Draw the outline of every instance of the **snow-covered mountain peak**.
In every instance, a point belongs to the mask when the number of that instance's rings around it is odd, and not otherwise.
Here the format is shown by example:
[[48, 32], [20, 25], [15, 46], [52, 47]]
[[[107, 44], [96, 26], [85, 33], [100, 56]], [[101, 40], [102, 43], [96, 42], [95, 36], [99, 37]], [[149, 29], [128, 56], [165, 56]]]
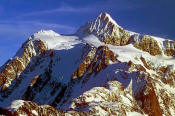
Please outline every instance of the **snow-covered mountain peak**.
[[119, 28], [119, 26], [116, 22], [110, 15], [111, 14], [109, 14], [105, 12], [106, 13], [102, 13], [97, 17], [96, 22], [102, 23], [106, 22], [107, 23], [112, 23], [112, 25], [118, 26]]
[[175, 57], [175, 41], [165, 39], [147, 35], [144, 35], [126, 30], [119, 26], [111, 17], [108, 13], [101, 13], [95, 20], [89, 21], [77, 31], [77, 33], [73, 35], [61, 35], [51, 30], [42, 30], [32, 35], [21, 47], [14, 57], [8, 60], [0, 69], [0, 112], [11, 113], [15, 115], [26, 115], [30, 114], [35, 115], [63, 115], [67, 114], [78, 115], [120, 115], [124, 116], [139, 115], [147, 116], [175, 115], [175, 107], [173, 103], [175, 103]]
[[74, 47], [72, 46], [81, 42], [77, 39], [79, 38], [75, 36], [64, 36], [57, 33], [52, 30], [41, 30], [39, 31], [31, 36], [31, 37], [33, 41], [38, 40], [40, 40], [44, 42], [48, 49], [54, 49], [58, 50], [65, 49], [70, 49]]
[[98, 37], [102, 39], [100, 40], [105, 40], [103, 39], [108, 38], [118, 37], [122, 34], [120, 34], [120, 30], [122, 30], [122, 29], [111, 17], [108, 13], [101, 13], [96, 19], [92, 21], [88, 21], [85, 25], [80, 27], [80, 29], [76, 32], [81, 35], [84, 34], [82, 35], [89, 34], [93, 34]]
[[59, 36], [61, 35], [57, 33], [52, 30], [42, 30], [38, 31], [38, 32], [33, 34], [33, 39], [38, 38], [40, 36]]

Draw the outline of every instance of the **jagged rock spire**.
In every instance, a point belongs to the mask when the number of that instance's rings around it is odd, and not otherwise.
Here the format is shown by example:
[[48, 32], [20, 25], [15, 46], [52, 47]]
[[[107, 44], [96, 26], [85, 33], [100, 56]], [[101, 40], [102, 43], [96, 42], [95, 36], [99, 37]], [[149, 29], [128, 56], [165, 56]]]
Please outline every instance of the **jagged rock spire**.
[[103, 13], [102, 13], [97, 17], [96, 22], [101, 22], [112, 23], [114, 25], [119, 27], [119, 26], [116, 22], [110, 15], [111, 14], [109, 14], [105, 12]]
[[119, 28], [121, 28], [111, 17], [108, 13], [102, 13], [95, 19], [97, 20], [92, 21], [88, 21], [84, 26], [80, 27], [80, 29], [76, 32], [79, 34], [83, 34], [87, 33], [89, 34], [93, 34], [102, 39], [102, 40], [106, 38], [111, 38], [120, 36]]

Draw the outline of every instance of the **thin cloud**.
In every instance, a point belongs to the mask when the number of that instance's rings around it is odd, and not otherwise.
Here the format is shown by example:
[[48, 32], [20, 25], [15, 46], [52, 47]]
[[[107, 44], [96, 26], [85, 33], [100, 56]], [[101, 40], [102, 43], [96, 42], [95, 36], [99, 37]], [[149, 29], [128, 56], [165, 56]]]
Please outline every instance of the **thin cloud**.
[[68, 6], [62, 6], [62, 7], [54, 9], [46, 10], [37, 11], [25, 14], [22, 16], [27, 16], [42, 15], [49, 14], [61, 12], [71, 12], [75, 13], [88, 12], [88, 9], [90, 8], [76, 8]]
[[59, 33], [70, 34], [75, 32], [76, 30], [75, 28], [67, 25], [62, 24], [48, 23], [36, 21], [20, 21], [16, 22], [10, 21], [0, 21], [0, 35], [7, 35], [11, 36], [12, 35], [18, 37], [22, 37], [24, 40], [26, 36], [29, 36], [34, 33], [42, 29], [49, 30], [50, 30], [50, 29], [55, 31]]
[[107, 10], [116, 11], [127, 10], [131, 10], [139, 8], [146, 6], [146, 4], [142, 5], [144, 4], [129, 2], [126, 0], [121, 1], [119, 0], [113, 0], [109, 1], [102, 1], [94, 2], [94, 4], [84, 6], [78, 7], [80, 6], [74, 7], [76, 6], [71, 6], [64, 4], [61, 6], [57, 8], [53, 9], [49, 9], [38, 11], [31, 12], [21, 15], [23, 16], [27, 16], [44, 15], [58, 13], [93, 13], [91, 12], [96, 13], [100, 11], [109, 11]]

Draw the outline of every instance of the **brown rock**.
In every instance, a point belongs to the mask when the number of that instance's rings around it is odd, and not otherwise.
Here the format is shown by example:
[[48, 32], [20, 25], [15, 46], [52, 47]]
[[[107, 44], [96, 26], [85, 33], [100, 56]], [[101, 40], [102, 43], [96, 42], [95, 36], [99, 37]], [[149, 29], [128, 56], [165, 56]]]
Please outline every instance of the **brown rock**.
[[113, 62], [114, 62], [116, 61], [116, 57], [115, 57], [113, 52], [110, 50], [109, 49], [107, 46], [99, 46], [96, 51], [93, 57], [87, 56], [85, 58], [76, 71], [73, 73], [72, 78], [75, 79], [76, 77], [81, 78], [87, 71], [88, 76], [90, 76], [94, 71], [96, 75], [100, 70], [104, 68], [108, 65], [110, 60]]
[[139, 49], [149, 53], [154, 56], [157, 55], [161, 55], [162, 53], [160, 48], [156, 40], [155, 41], [152, 37], [145, 35], [144, 35], [140, 41], [135, 43], [134, 42], [134, 47], [138, 48]]
[[111, 44], [117, 46], [122, 46], [127, 45], [127, 44], [129, 40], [130, 36], [128, 32], [121, 28], [119, 28], [119, 36], [114, 36], [111, 38], [105, 38], [104, 37], [103, 42], [107, 44]]
[[[41, 40], [29, 41], [27, 40], [22, 46], [20, 50], [16, 53], [23, 51], [22, 55], [21, 52], [21, 56], [15, 57], [9, 62], [8, 61], [6, 65], [5, 63], [5, 68], [1, 71], [0, 76], [0, 85], [2, 85], [6, 83], [7, 84], [9, 85], [5, 87], [11, 86], [10, 85], [9, 82], [14, 80], [14, 79], [19, 77], [22, 72], [23, 72], [30, 62], [30, 58], [31, 60], [34, 56], [38, 55], [43, 52], [47, 49], [45, 45]], [[36, 55], [35, 53], [36, 51]], [[34, 52], [31, 52], [32, 51]]]
[[143, 87], [145, 88], [141, 88], [144, 90], [142, 90], [138, 93], [135, 95], [135, 99], [136, 99], [139, 105], [144, 111], [144, 112], [150, 116], [162, 116], [162, 111], [159, 104], [158, 99], [155, 93], [153, 86], [151, 82], [151, 79], [148, 75], [147, 80], [147, 84]]
[[166, 40], [164, 43], [166, 47], [164, 48], [166, 48], [164, 52], [165, 55], [170, 56], [175, 56], [175, 41]]

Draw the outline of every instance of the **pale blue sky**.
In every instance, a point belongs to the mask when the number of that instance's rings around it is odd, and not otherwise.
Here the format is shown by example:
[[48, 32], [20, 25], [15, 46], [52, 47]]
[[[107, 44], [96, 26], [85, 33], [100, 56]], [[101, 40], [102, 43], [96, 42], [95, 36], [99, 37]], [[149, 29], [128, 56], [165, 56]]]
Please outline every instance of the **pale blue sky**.
[[82, 25], [87, 21], [94, 19], [102, 12], [108, 12], [117, 22], [120, 25], [126, 29], [137, 32], [145, 34], [150, 34], [175, 40], [175, 35], [174, 31], [175, 23], [175, 0], [1, 0], [0, 3], [0, 66], [7, 60], [11, 57], [15, 55], [16, 51], [20, 48], [21, 44], [31, 35], [36, 32], [42, 29], [51, 29], [61, 34], [69, 34], [73, 33]]

